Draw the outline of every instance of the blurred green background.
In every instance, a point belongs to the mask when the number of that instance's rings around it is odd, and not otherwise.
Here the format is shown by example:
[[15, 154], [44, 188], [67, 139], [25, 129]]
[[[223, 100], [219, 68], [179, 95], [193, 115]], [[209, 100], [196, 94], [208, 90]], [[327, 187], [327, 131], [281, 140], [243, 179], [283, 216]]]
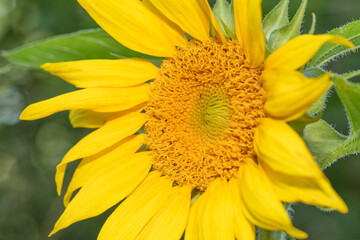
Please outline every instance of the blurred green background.
[[[0, 240], [31, 240], [46, 239], [57, 219], [63, 210], [62, 199], [57, 197], [54, 180], [55, 168], [68, 149], [90, 131], [82, 129], [72, 129], [65, 112], [41, 120], [30, 122], [19, 122], [18, 117], [22, 109], [30, 103], [45, 99], [73, 90], [73, 87], [59, 79], [42, 72], [14, 66], [0, 56]], [[11, 49], [24, 44], [58, 34], [69, 33], [77, 30], [92, 28], [97, 26], [75, 0], [0, 0], [0, 50]], [[308, 232], [311, 240], [356, 240], [360, 238], [360, 157], [350, 156], [340, 160], [325, 172], [336, 190], [349, 206], [349, 212], [346, 216], [335, 212], [325, 213], [315, 207], [298, 204], [294, 206], [294, 225]], [[359, 18], [360, 8], [360, 0], [309, 0], [303, 31], [308, 32], [311, 22], [311, 11], [317, 14], [317, 24], [316, 33], [322, 33]], [[49, 239], [67, 240], [78, 239], [95, 239], [104, 221], [111, 211], [111, 209], [99, 217], [78, 223], [56, 234]], [[343, 134], [347, 134], [348, 125], [343, 108], [334, 91], [328, 102], [324, 118]], [[328, 65], [328, 69], [340, 73], [359, 68], [360, 56], [356, 53]], [[274, 0], [263, 0], [264, 15], [278, 2]], [[301, 0], [292, 0], [290, 12], [294, 14]], [[75, 164], [71, 164], [70, 171], [74, 168]]]

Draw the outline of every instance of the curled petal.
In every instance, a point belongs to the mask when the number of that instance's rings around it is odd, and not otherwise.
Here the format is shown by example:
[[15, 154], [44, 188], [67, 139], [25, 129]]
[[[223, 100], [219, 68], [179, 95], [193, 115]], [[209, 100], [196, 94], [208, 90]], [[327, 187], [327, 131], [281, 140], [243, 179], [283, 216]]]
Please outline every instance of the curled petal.
[[267, 93], [266, 97], [265, 110], [268, 115], [273, 118], [288, 121], [294, 120], [302, 116], [311, 106], [314, 102], [318, 100], [331, 85], [330, 78], [330, 74], [325, 74], [316, 78], [307, 78], [299, 72], [295, 71], [282, 71], [265, 71], [262, 76], [264, 80], [264, 87]]
[[351, 48], [355, 47], [351, 42], [344, 38], [340, 36], [328, 35], [313, 35], [305, 34], [294, 38], [282, 46], [273, 53], [265, 60], [265, 64], [264, 66], [265, 70], [275, 69], [290, 70], [296, 70], [303, 66], [313, 57], [323, 44], [327, 42], [331, 42], [336, 44], [340, 44]]

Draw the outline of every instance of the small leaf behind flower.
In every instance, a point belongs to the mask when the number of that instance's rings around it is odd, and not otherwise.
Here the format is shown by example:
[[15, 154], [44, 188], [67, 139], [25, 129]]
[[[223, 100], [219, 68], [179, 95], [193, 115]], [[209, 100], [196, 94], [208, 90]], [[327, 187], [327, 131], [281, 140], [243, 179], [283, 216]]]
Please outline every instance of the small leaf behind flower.
[[229, 22], [230, 10], [230, 4], [226, 1], [228, 0], [217, 0], [214, 6], [213, 11], [216, 18], [220, 18], [227, 26]]
[[334, 85], [339, 97], [344, 105], [347, 116], [349, 121], [350, 127], [350, 136], [359, 135], [360, 131], [360, 84], [350, 82], [345, 79], [338, 76], [334, 76], [333, 79]]
[[[347, 53], [352, 50], [349, 48], [331, 43], [325, 43], [322, 47], [308, 64], [307, 67], [320, 67], [328, 63], [333, 60], [337, 57]], [[331, 30], [328, 34], [335, 35], [343, 36], [345, 38], [349, 40], [354, 44], [357, 50], [360, 46], [360, 20], [348, 24], [342, 27]]]
[[346, 140], [346, 136], [339, 133], [323, 120], [316, 121], [317, 122], [310, 124], [305, 127], [303, 137], [313, 155], [314, 155], [316, 160], [320, 165], [322, 169], [326, 168], [330, 164], [326, 164], [323, 162], [331, 163], [338, 159], [337, 157], [332, 154], [343, 145]]
[[155, 59], [153, 57], [136, 52], [127, 48], [116, 41], [101, 29], [93, 29], [89, 30], [84, 30], [69, 34], [61, 35], [43, 40], [34, 43], [28, 44], [10, 51], [5, 51], [2, 53], [7, 59], [16, 64], [22, 65], [26, 67], [39, 68], [43, 63], [48, 63], [71, 61], [90, 59], [112, 59], [129, 57], [151, 59]]
[[343, 157], [352, 154], [360, 153], [360, 84], [352, 83], [337, 75], [332, 78], [335, 88], [344, 106], [350, 125], [350, 131], [349, 136], [345, 136], [339, 133], [324, 121], [320, 120], [305, 127], [303, 137], [313, 155], [315, 156], [321, 168], [325, 169], [337, 160]]
[[228, 39], [236, 39], [235, 33], [234, 18], [233, 5], [226, 0], [217, 0], [214, 6], [213, 11], [216, 19], [222, 31]]
[[266, 37], [266, 40], [269, 40], [269, 38], [272, 32], [276, 29], [278, 29], [288, 24], [289, 22], [288, 12], [289, 0], [281, 0], [269, 13], [269, 14], [265, 16], [263, 23], [263, 31]]
[[287, 24], [280, 28], [273, 31], [270, 36], [268, 41], [269, 49], [272, 53], [273, 52], [281, 46], [293, 38], [299, 35], [300, 35], [301, 26], [303, 21], [304, 16], [308, 0], [302, 0], [302, 2], [300, 6], [292, 20]]

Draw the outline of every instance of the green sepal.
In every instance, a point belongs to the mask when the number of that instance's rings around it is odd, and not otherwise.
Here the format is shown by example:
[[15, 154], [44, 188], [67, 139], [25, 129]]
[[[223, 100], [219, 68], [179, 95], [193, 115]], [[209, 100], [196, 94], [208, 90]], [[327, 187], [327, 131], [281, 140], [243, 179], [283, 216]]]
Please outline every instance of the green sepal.
[[313, 78], [318, 77], [326, 73], [326, 71], [324, 69], [320, 68], [308, 68], [306, 69], [302, 72], [305, 76], [309, 78]]
[[308, 109], [307, 114], [310, 116], [317, 114], [325, 109], [325, 105], [326, 101], [329, 91], [326, 91], [312, 106]]
[[116, 41], [104, 31], [100, 29], [93, 29], [89, 30], [84, 30], [69, 34], [61, 35], [53, 37], [33, 43], [28, 44], [9, 51], [3, 51], [2, 53], [9, 61], [26, 67], [39, 68], [43, 63], [48, 63], [83, 60], [88, 59], [113, 59], [130, 57], [131, 58], [156, 59], [156, 58], [130, 50]]
[[228, 25], [227, 25], [230, 31], [232, 31], [234, 34], [234, 36], [236, 32], [235, 31], [235, 22], [234, 11], [234, 7], [233, 0], [231, 0], [230, 6], [229, 21]]
[[316, 23], [316, 14], [314, 13], [312, 13], [312, 22], [311, 27], [308, 34], [314, 34], [315, 33]]
[[292, 20], [289, 23], [282, 27], [273, 31], [270, 36], [268, 41], [269, 49], [272, 53], [273, 52], [281, 46], [293, 38], [300, 35], [301, 26], [304, 16], [308, 0], [303, 0], [300, 6]]
[[236, 39], [235, 33], [234, 18], [233, 5], [226, 0], [217, 0], [214, 6], [213, 11], [213, 12], [218, 23], [220, 27], [226, 38], [231, 39]]
[[230, 8], [230, 4], [226, 1], [228, 0], [217, 0], [214, 6], [213, 11], [214, 14], [216, 18], [218, 18], [222, 19], [223, 22], [227, 25], [229, 20]]
[[202, 193], [200, 190], [196, 189], [194, 189], [191, 194], [191, 206], [198, 200]]
[[303, 131], [305, 127], [309, 124], [313, 123], [317, 121], [322, 118], [323, 111], [321, 111], [318, 115], [314, 116], [312, 116], [306, 113], [301, 117], [300, 118], [293, 121], [288, 122], [288, 123], [299, 135], [303, 135]]
[[[352, 51], [347, 47], [331, 43], [325, 43], [320, 49], [317, 53], [307, 65], [309, 67], [320, 67], [328, 63], [338, 57]], [[326, 34], [342, 36], [350, 41], [354, 44], [357, 50], [360, 46], [360, 20], [358, 20], [345, 25], [342, 27], [334, 29]]]
[[281, 28], [289, 23], [288, 11], [289, 5], [289, 0], [281, 0], [265, 17], [263, 21], [263, 25], [262, 25], [266, 40], [269, 40], [271, 33], [275, 30]]
[[236, 35], [235, 32], [231, 31], [228, 27], [222, 20], [223, 19], [219, 19], [220, 22], [221, 20], [221, 25], [220, 25], [222, 28], [222, 30], [227, 38], [230, 39], [236, 39]]

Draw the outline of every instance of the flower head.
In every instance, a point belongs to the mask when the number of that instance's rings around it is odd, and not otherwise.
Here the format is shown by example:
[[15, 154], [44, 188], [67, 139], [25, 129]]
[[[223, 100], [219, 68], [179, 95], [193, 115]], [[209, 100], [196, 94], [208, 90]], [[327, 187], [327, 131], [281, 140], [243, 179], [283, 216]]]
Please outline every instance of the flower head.
[[[307, 78], [299, 71], [326, 41], [351, 46], [348, 41], [338, 36], [324, 35], [302, 35], [293, 39], [265, 58], [265, 44], [261, 25], [262, 13], [260, 0], [234, 0], [236, 40], [228, 40], [224, 36], [206, 0], [78, 0], [101, 27], [122, 44], [134, 50], [154, 56], [166, 57], [159, 69], [148, 61], [139, 59], [95, 60], [45, 64], [44, 69], [83, 89], [34, 104], [25, 109], [21, 118], [28, 120], [42, 118], [59, 111], [70, 110], [70, 119], [73, 125], [78, 127], [99, 128], [84, 138], [69, 151], [57, 168], [56, 181], [60, 195], [67, 163], [82, 159], [75, 172], [64, 198], [66, 209], [56, 224], [52, 234], [78, 221], [98, 215], [125, 199], [108, 218], [99, 235], [99, 239], [179, 239], [185, 230], [185, 239], [255, 239], [255, 226], [271, 230], [282, 230], [297, 238], [306, 238], [307, 234], [293, 227], [282, 202], [300, 202], [333, 208], [341, 212], [347, 212], [346, 205], [333, 189], [311, 155], [302, 139], [287, 123], [302, 116], [307, 110], [330, 87], [330, 73], [316, 78]], [[194, 38], [189, 41], [185, 36], [184, 31]], [[73, 192], [79, 188], [79, 192], [71, 199]]]

